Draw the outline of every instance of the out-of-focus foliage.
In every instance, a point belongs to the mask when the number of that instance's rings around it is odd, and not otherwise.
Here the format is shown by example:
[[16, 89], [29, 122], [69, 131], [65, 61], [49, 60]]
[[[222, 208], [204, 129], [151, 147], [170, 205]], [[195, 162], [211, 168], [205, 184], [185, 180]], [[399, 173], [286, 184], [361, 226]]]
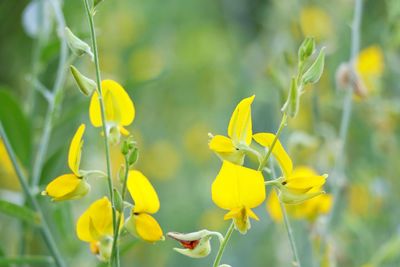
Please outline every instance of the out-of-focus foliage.
[[[172, 231], [189, 232], [202, 229], [224, 232], [228, 225], [223, 219], [224, 213], [211, 202], [211, 184], [221, 164], [208, 148], [208, 132], [225, 133], [231, 113], [239, 99], [255, 94], [257, 98], [252, 107], [254, 132], [276, 131], [280, 117], [280, 110], [290, 86], [290, 78], [296, 70], [297, 48], [306, 35], [314, 35], [318, 48], [326, 47], [325, 69], [319, 84], [306, 86], [298, 116], [290, 120], [281, 140], [296, 165], [310, 165], [316, 170], [331, 173], [339, 144], [338, 136], [344, 91], [336, 87], [335, 74], [339, 64], [350, 60], [350, 25], [353, 14], [353, 1], [207, 0], [171, 1], [105, 0], [99, 4], [95, 18], [98, 37], [100, 63], [103, 79], [115, 79], [125, 88], [135, 104], [136, 114], [134, 123], [128, 127], [138, 144], [141, 156], [137, 165], [158, 191], [161, 207], [156, 217], [164, 232]], [[400, 5], [398, 0], [375, 1], [365, 0], [362, 20], [361, 49], [357, 67], [367, 89], [366, 97], [353, 99], [353, 112], [344, 154], [346, 179], [338, 204], [338, 212], [329, 230], [333, 233], [326, 247], [321, 232], [326, 216], [310, 221], [291, 216], [295, 236], [303, 266], [319, 266], [333, 252], [337, 257], [339, 266], [373, 266], [396, 267], [400, 265], [400, 208], [400, 163], [400, 90], [398, 78], [400, 74]], [[42, 95], [33, 89], [35, 76], [48, 88], [52, 87], [56, 74], [59, 46], [52, 12], [43, 14], [41, 28], [33, 24], [32, 1], [0, 1], [0, 117], [25, 172], [30, 174], [42, 128], [47, 104]], [[224, 257], [231, 266], [290, 266], [290, 248], [283, 225], [274, 221], [263, 206], [256, 211], [261, 221], [254, 221], [246, 236], [234, 234]], [[98, 262], [89, 249], [74, 233], [77, 220], [93, 201], [103, 196], [107, 186], [105, 180], [95, 178], [90, 181], [93, 190], [88, 198], [56, 204], [39, 197], [61, 251], [70, 266], [96, 266]], [[88, 108], [90, 100], [81, 95], [72, 76], [68, 74], [62, 104], [51, 138], [37, 194], [55, 177], [68, 171], [67, 160], [69, 142], [81, 122], [89, 124]], [[189, 259], [171, 250], [177, 244], [168, 240], [153, 245], [126, 235], [121, 241], [122, 266], [211, 266], [212, 257], [196, 260]], [[0, 233], [4, 242], [0, 244], [0, 251], [7, 255], [46, 254], [47, 250], [37, 231], [28, 231], [16, 218], [0, 213]], [[21, 205], [24, 200], [16, 177], [2, 143], [0, 141], [0, 198]], [[88, 169], [105, 169], [104, 146], [99, 129], [88, 127], [81, 165]], [[68, 27], [83, 40], [89, 41], [89, 31], [82, 1], [69, 0], [63, 2], [63, 10]], [[80, 71], [94, 80], [94, 69], [89, 57], [76, 63]], [[123, 159], [118, 146], [111, 149], [115, 178]], [[331, 190], [333, 176], [327, 179], [327, 193]], [[218, 245], [213, 239], [211, 245]]]

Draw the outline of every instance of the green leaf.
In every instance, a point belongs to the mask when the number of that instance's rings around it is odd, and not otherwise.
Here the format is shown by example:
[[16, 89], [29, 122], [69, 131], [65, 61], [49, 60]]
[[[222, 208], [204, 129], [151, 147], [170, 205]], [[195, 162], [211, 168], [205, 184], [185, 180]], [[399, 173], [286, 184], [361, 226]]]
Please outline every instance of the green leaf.
[[16, 218], [23, 221], [36, 225], [40, 225], [40, 218], [38, 214], [32, 210], [26, 207], [17, 205], [13, 203], [4, 200], [0, 200], [0, 212]]
[[24, 264], [35, 265], [40, 266], [53, 264], [54, 262], [52, 258], [48, 256], [21, 256], [19, 257], [0, 257], [0, 266], [8, 266], [11, 264], [21, 265]]
[[0, 87], [0, 121], [1, 121], [9, 139], [12, 147], [13, 147], [17, 156], [24, 166], [28, 166], [30, 160], [31, 148], [31, 131], [29, 122], [26, 117], [21, 108], [21, 106], [14, 96], [10, 94], [8, 89]]
[[309, 68], [303, 75], [302, 78], [302, 82], [305, 84], [309, 84], [309, 83], [313, 84], [317, 82], [320, 78], [323, 72], [324, 66], [325, 57], [325, 53], [324, 48], [322, 48], [318, 56], [311, 66]]

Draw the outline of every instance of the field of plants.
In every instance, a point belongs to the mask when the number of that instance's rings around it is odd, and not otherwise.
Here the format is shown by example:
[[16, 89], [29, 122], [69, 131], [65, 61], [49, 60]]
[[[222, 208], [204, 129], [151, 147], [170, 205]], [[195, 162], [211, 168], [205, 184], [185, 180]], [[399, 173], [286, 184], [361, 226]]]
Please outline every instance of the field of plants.
[[396, 267], [400, 266], [400, 46], [400, 0], [281, 1], [277, 0], [117, 0], [2, 0], [0, 4], [0, 204], [0, 266], [193, 267]]

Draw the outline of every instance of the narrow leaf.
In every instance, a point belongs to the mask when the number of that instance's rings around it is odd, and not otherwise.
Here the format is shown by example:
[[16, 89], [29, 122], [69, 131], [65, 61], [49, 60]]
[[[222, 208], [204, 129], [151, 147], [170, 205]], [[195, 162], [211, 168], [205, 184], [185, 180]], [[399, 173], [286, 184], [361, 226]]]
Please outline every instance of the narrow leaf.
[[2, 200], [0, 200], [0, 212], [16, 218], [23, 221], [36, 225], [40, 225], [40, 218], [38, 214], [32, 210], [26, 207], [20, 206], [10, 202]]
[[314, 62], [304, 74], [302, 77], [303, 84], [307, 84], [311, 83], [312, 84], [318, 82], [323, 72], [324, 66], [325, 53], [324, 48], [322, 48], [318, 56]]

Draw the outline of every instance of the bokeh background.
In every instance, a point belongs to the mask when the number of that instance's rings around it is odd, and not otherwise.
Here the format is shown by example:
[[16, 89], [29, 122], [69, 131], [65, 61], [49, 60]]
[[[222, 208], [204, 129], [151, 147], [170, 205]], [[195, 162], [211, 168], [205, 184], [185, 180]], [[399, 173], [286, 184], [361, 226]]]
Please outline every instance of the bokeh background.
[[[211, 202], [210, 186], [220, 167], [220, 161], [208, 148], [208, 133], [225, 134], [231, 113], [241, 98], [256, 94], [253, 110], [253, 131], [276, 131], [281, 117], [280, 108], [284, 102], [291, 78], [296, 72], [297, 49], [305, 36], [315, 36], [318, 48], [326, 47], [326, 67], [320, 82], [307, 88], [302, 98], [300, 113], [283, 132], [282, 141], [296, 165], [306, 164], [324, 174], [332, 171], [340, 140], [338, 136], [345, 92], [336, 86], [335, 75], [340, 64], [349, 60], [354, 2], [349, 0], [328, 1], [230, 0], [170, 0], [166, 1], [104, 0], [95, 16], [103, 78], [111, 78], [122, 84], [136, 104], [136, 120], [128, 128], [133, 134], [140, 148], [140, 159], [137, 166], [151, 180], [159, 194], [161, 209], [155, 216], [165, 232], [172, 231], [189, 232], [206, 228], [224, 233], [230, 222], [223, 221], [223, 212]], [[328, 240], [321, 250], [315, 249], [319, 226], [325, 222], [323, 216], [311, 224], [308, 220], [291, 218], [303, 266], [329, 266], [329, 255], [334, 255], [338, 266], [400, 266], [400, 163], [400, 92], [398, 80], [400, 72], [400, 4], [397, 0], [364, 1], [361, 35], [361, 54], [358, 69], [367, 91], [366, 97], [353, 96], [353, 109], [345, 151], [345, 178], [339, 201], [339, 207]], [[43, 125], [47, 104], [41, 95], [33, 89], [32, 76], [51, 89], [54, 82], [59, 54], [59, 41], [52, 7], [45, 2], [40, 25], [31, 6], [38, 1], [12, 1], [2, 0], [0, 5], [0, 116], [26, 174], [30, 173]], [[87, 125], [81, 168], [105, 170], [103, 143], [98, 129], [89, 126], [88, 109], [89, 99], [80, 94], [69, 72], [63, 88], [63, 97], [46, 155], [38, 192], [55, 177], [67, 171], [68, 144], [79, 124], [84, 121]], [[221, 262], [236, 266], [290, 266], [292, 256], [284, 226], [273, 221], [263, 205], [255, 210], [262, 220], [253, 223], [247, 235], [234, 234]], [[106, 181], [94, 178], [90, 182], [93, 190], [85, 198], [68, 202], [54, 203], [38, 195], [59, 246], [70, 266], [101, 266], [86, 244], [78, 240], [75, 234], [75, 223], [80, 214], [95, 200], [107, 193]], [[122, 266], [164, 267], [183, 266], [211, 266], [217, 244], [214, 239], [212, 256], [202, 259], [191, 259], [172, 251], [178, 244], [172, 240], [151, 244], [126, 236], [123, 240]], [[48, 250], [36, 230], [24, 226], [15, 218], [0, 213], [0, 253], [7, 256], [46, 254]], [[23, 204], [23, 195], [3, 144], [0, 149], [0, 198], [19, 204]], [[68, 0], [62, 4], [66, 25], [83, 40], [89, 41], [89, 30], [82, 0]], [[80, 71], [94, 79], [94, 66], [88, 58], [80, 58], [73, 61]], [[114, 174], [123, 161], [116, 146], [112, 151]], [[325, 190], [330, 192], [330, 180]]]

